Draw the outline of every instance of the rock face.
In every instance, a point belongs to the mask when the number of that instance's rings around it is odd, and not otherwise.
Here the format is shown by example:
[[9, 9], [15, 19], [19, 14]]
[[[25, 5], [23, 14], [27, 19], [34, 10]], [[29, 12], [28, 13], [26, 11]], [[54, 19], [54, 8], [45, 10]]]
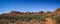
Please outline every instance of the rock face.
[[52, 13], [56, 14], [60, 14], [60, 8], [57, 9]]
[[5, 13], [1, 15], [4, 16], [20, 16], [24, 14], [21, 12], [16, 11], [12, 11], [9, 13]]
[[16, 11], [15, 11], [11, 11], [9, 14], [9, 16], [20, 16], [24, 13]]

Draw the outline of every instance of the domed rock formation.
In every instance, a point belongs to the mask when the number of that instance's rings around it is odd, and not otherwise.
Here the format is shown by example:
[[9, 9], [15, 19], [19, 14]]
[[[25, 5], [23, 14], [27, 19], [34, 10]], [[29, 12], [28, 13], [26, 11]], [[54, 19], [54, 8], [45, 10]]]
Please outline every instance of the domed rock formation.
[[24, 13], [16, 11], [15, 11], [11, 11], [9, 14], [9, 16], [20, 16]]
[[12, 11], [9, 13], [4, 13], [0, 15], [3, 16], [20, 16], [24, 14], [21, 12], [16, 11]]
[[56, 14], [60, 14], [60, 8], [57, 9], [52, 13]]
[[55, 11], [60, 11], [60, 8], [59, 8]]

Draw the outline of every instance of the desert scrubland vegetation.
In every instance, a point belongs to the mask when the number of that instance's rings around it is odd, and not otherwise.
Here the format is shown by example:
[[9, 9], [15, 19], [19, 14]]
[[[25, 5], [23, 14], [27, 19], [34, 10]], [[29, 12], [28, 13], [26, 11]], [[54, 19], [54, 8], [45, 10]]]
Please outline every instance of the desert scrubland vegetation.
[[1, 14], [0, 17], [0, 24], [60, 24], [60, 8], [59, 8], [53, 12], [41, 12], [43, 11], [39, 12], [32, 13], [28, 12], [24, 13], [13, 11], [9, 13]]

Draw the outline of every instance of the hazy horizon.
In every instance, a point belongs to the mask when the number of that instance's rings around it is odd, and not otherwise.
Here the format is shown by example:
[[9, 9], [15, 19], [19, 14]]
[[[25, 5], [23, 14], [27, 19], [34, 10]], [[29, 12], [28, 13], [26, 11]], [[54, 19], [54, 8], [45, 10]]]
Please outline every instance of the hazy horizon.
[[3, 13], [7, 13], [11, 11], [16, 11], [27, 12], [31, 12], [44, 11], [49, 11], [53, 12], [54, 11], [58, 8], [60, 7], [60, 1], [56, 0], [51, 1], [53, 0], [0, 0], [0, 14]]

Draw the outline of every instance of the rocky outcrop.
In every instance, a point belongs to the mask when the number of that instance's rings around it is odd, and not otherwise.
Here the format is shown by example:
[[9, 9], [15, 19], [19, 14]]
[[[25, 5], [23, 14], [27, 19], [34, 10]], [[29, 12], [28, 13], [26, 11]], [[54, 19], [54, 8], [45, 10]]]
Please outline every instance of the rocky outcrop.
[[45, 13], [41, 11], [39, 12], [25, 12], [24, 14], [24, 12], [12, 11], [9, 13], [4, 13], [0, 15], [5, 16], [16, 16], [27, 15], [36, 15], [39, 14], [37, 15], [42, 14]]
[[9, 16], [20, 16], [24, 14], [21, 12], [15, 11], [11, 11], [9, 14]]
[[2, 16], [20, 16], [24, 14], [21, 12], [16, 11], [12, 11], [9, 13], [3, 13]]
[[60, 14], [60, 8], [57, 9], [52, 13], [56, 14]]

